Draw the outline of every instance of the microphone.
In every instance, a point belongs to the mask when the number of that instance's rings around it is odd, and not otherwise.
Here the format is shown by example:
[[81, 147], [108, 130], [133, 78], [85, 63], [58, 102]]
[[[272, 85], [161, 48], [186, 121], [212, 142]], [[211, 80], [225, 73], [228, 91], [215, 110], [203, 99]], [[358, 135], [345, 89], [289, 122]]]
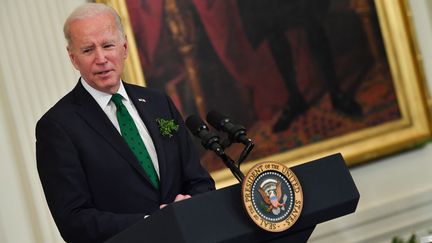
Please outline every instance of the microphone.
[[204, 147], [206, 149], [214, 151], [222, 160], [225, 164], [231, 171], [236, 178], [242, 183], [244, 176], [240, 170], [238, 166], [236, 166], [234, 161], [226, 154], [225, 155], [224, 149], [219, 142], [219, 137], [216, 135], [210, 132], [206, 124], [198, 117], [194, 115], [190, 115], [185, 121], [186, 125], [192, 133], [195, 136], [201, 139], [201, 143]]
[[243, 126], [232, 123], [230, 119], [226, 116], [218, 112], [214, 111], [210, 111], [207, 115], [207, 119], [208, 123], [212, 125], [213, 127], [219, 131], [222, 131], [228, 133], [228, 136], [231, 141], [241, 143], [247, 145], [251, 143], [250, 139], [246, 137], [246, 130]]
[[211, 150], [214, 151], [218, 154], [224, 151], [219, 143], [219, 137], [216, 135], [210, 132], [206, 124], [198, 117], [194, 115], [190, 115], [185, 121], [186, 125], [192, 133], [192, 134], [201, 139], [201, 143], [205, 149]]

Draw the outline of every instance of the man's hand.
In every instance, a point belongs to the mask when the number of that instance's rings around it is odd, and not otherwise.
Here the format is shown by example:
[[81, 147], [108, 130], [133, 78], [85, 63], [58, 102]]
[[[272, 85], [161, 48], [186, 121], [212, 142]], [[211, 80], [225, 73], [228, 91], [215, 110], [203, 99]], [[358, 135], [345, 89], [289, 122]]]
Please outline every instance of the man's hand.
[[[174, 202], [180, 201], [191, 198], [191, 197], [192, 196], [188, 195], [179, 194], [175, 197]], [[161, 209], [167, 206], [167, 204], [162, 204], [161, 206], [160, 204], [160, 209]]]

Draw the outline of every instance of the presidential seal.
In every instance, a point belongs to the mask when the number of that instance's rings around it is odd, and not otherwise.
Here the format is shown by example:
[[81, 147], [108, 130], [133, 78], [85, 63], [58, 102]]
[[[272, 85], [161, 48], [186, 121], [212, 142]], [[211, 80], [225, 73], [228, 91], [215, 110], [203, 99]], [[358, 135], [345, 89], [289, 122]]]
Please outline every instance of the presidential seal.
[[303, 195], [301, 186], [297, 177], [287, 166], [274, 162], [264, 162], [258, 164], [251, 169], [243, 180], [242, 187], [242, 195], [244, 207], [252, 221], [264, 230], [272, 232], [280, 232], [289, 229], [297, 220], [300, 216], [303, 205]]

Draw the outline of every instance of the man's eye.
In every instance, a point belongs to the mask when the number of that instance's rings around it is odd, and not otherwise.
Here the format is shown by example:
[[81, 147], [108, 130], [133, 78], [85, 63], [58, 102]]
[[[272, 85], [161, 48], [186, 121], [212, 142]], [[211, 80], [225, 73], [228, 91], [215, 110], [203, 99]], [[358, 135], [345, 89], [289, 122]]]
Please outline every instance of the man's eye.
[[90, 49], [85, 49], [84, 48], [83, 53], [88, 53], [92, 50]]
[[114, 47], [114, 44], [108, 44], [103, 47], [105, 48], [109, 48]]

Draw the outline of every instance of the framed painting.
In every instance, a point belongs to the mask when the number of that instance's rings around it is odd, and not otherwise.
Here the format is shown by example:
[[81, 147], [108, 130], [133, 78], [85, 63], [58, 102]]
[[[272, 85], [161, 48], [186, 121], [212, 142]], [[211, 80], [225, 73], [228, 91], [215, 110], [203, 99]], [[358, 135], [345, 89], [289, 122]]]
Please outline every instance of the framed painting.
[[[168, 93], [184, 117], [195, 114], [205, 118], [208, 111], [215, 110], [229, 117], [232, 121], [245, 127], [249, 136], [256, 146], [242, 166], [242, 171], [246, 172], [258, 161], [277, 161], [291, 166], [335, 153], [341, 153], [350, 167], [354, 165], [420, 144], [431, 137], [431, 117], [423, 74], [409, 15], [409, 4], [403, 0], [388, 1], [344, 0], [273, 1], [257, 0], [173, 0], [157, 1], [135, 0], [99, 0], [119, 10], [128, 36], [130, 54], [125, 73], [125, 81], [163, 90]], [[201, 150], [203, 165], [210, 171], [220, 187], [235, 183], [235, 179], [212, 152]], [[234, 160], [244, 148], [237, 144], [228, 148], [226, 151]]]

